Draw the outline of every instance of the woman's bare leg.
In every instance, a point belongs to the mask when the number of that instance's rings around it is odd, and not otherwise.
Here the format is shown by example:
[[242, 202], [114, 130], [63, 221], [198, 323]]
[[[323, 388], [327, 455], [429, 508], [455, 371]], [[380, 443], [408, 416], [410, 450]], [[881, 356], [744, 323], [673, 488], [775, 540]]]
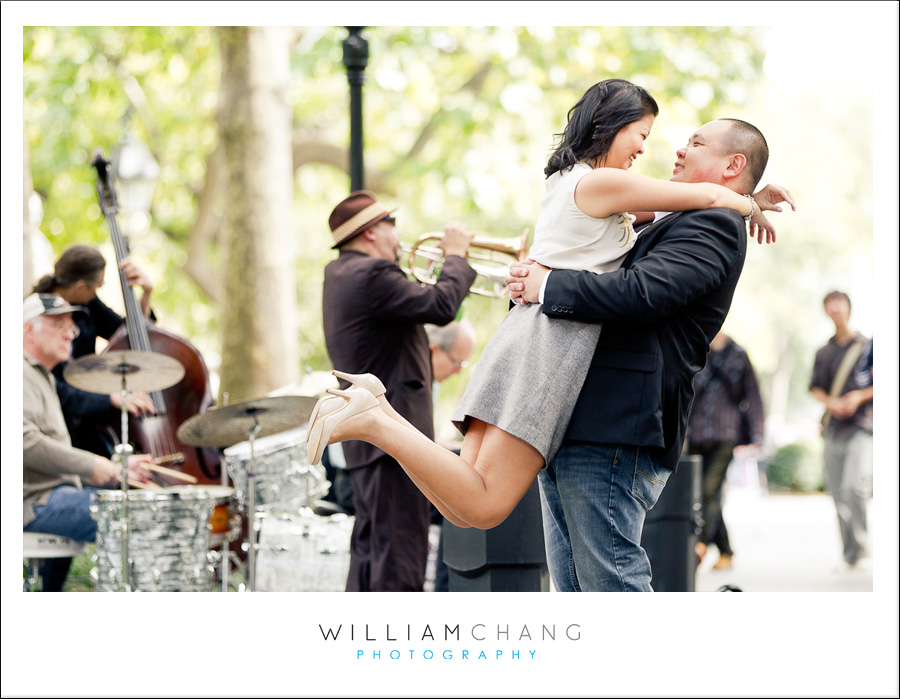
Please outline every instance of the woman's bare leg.
[[[401, 465], [407, 475], [432, 504], [439, 510], [446, 520], [457, 526], [466, 528], [472, 525], [462, 519], [455, 513], [413, 473]], [[418, 429], [393, 409], [383, 394], [377, 398], [383, 412], [392, 419], [409, 430], [417, 433], [422, 434]], [[322, 406], [319, 415], [327, 415], [340, 407], [341, 399], [337, 397], [326, 399], [333, 403]], [[475, 432], [470, 430], [468, 440], [471, 442], [476, 441], [474, 437]], [[329, 443], [334, 443], [334, 438]]]
[[[411, 470], [398, 461], [412, 481], [449, 522], [461, 528], [468, 528], [472, 526], [455, 512], [440, 498]], [[469, 463], [474, 463], [484, 435], [484, 424], [479, 421], [473, 421], [480, 424], [481, 428], [475, 427], [468, 429], [461, 447], [470, 456], [462, 458]], [[412, 430], [421, 433], [419, 430], [394, 409], [383, 394], [378, 398], [381, 409], [390, 418]]]
[[492, 425], [473, 420], [460, 456], [436, 444], [406, 422], [398, 420], [383, 410], [368, 410], [347, 420], [337, 427], [331, 437], [330, 443], [355, 439], [366, 441], [380, 448], [395, 458], [427, 496], [432, 495], [438, 500], [435, 504], [446, 515], [440, 504], [450, 509], [450, 521], [461, 520], [463, 524], [487, 529], [501, 523], [524, 496], [543, 464], [541, 454], [528, 444]]
[[[458, 527], [469, 528], [473, 526], [470, 522], [461, 517], [459, 513], [455, 511], [420, 479], [415, 474], [414, 469], [407, 468], [403, 463], [398, 461], [413, 482], [439, 511], [446, 520]], [[484, 438], [486, 423], [479, 420], [472, 420], [466, 432], [461, 449], [461, 458], [468, 464], [475, 464]], [[412, 430], [421, 432], [394, 409], [383, 394], [378, 398], [382, 411], [388, 416]]]
[[[403, 469], [418, 488], [440, 512], [448, 522], [462, 528], [469, 528], [474, 525], [455, 511], [420, 479], [415, 475], [414, 471], [406, 467], [403, 463], [398, 461]], [[475, 462], [483, 440], [486, 424], [480, 421], [474, 421], [467, 431], [461, 448], [462, 459], [467, 465]]]

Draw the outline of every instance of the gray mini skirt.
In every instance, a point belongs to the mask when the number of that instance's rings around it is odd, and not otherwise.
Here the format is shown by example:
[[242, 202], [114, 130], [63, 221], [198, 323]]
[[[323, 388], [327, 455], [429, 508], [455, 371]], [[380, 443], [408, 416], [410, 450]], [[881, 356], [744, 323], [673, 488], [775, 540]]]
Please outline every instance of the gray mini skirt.
[[539, 451], [546, 464], [552, 460], [561, 444], [588, 370], [601, 330], [600, 324], [579, 322], [543, 315], [541, 303], [512, 307], [480, 355], [462, 399], [451, 420], [464, 435], [472, 418], [491, 424], [521, 439]]

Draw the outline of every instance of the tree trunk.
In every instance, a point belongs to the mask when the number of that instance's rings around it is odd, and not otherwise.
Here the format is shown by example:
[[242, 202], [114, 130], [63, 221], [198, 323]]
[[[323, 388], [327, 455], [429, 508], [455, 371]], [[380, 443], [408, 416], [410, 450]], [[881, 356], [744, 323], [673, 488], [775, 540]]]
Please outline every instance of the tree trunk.
[[23, 160], [24, 167], [23, 176], [23, 296], [27, 295], [37, 280], [37, 274], [33, 251], [33, 237], [34, 229], [31, 220], [29, 201], [33, 190], [33, 185], [30, 170], [30, 165], [27, 132], [24, 137]]
[[40, 209], [36, 211], [32, 209], [33, 182], [30, 170], [30, 157], [27, 134], [23, 138], [23, 153], [23, 297], [28, 295], [37, 281], [45, 274], [52, 272], [54, 263], [52, 247], [50, 243], [39, 227], [41, 222]]
[[222, 76], [217, 118], [225, 165], [224, 237], [225, 246], [222, 360], [220, 393], [227, 392], [231, 402], [262, 396], [274, 389], [295, 382], [299, 375], [298, 329], [294, 272], [293, 180], [291, 137], [291, 110], [288, 100], [290, 50], [294, 35], [289, 28], [229, 27], [218, 29], [222, 66]]

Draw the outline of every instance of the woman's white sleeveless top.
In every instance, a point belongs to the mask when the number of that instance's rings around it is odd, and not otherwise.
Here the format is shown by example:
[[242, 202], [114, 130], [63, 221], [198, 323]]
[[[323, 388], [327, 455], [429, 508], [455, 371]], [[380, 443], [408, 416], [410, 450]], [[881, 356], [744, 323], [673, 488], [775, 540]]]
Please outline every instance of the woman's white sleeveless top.
[[535, 237], [528, 256], [545, 266], [556, 269], [586, 270], [598, 273], [613, 271], [619, 267], [624, 258], [635, 244], [636, 236], [632, 226], [633, 218], [624, 212], [600, 219], [586, 215], [577, 206], [574, 199], [575, 188], [582, 177], [593, 169], [586, 164], [577, 162], [571, 169], [556, 172], [547, 179], [545, 194], [541, 201], [541, 210], [535, 229]]

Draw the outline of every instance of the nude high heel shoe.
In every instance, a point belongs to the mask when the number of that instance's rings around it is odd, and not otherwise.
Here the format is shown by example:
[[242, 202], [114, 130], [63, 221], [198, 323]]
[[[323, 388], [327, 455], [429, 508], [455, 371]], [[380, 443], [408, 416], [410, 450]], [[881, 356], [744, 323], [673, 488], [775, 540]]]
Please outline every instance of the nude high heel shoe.
[[362, 388], [366, 390], [377, 398], [385, 393], [386, 389], [382, 382], [374, 375], [370, 373], [364, 374], [351, 374], [333, 370], [333, 375], [351, 383], [351, 387], [356, 388]]
[[325, 395], [318, 400], [307, 422], [308, 431], [307, 441], [314, 425], [318, 419], [320, 414], [324, 416], [333, 412], [341, 407], [341, 401], [340, 397], [329, 395]]
[[[321, 406], [316, 419], [310, 425], [307, 438], [307, 448], [310, 465], [315, 465], [320, 463], [324, 450], [337, 426], [347, 419], [367, 410], [378, 407], [378, 400], [369, 392], [360, 388], [351, 388], [346, 390], [328, 389], [328, 393], [338, 398], [327, 397], [320, 400]], [[344, 403], [336, 408], [333, 401], [339, 400]]]
[[[384, 394], [386, 390], [383, 384], [375, 375], [370, 373], [364, 374], [351, 374], [335, 370], [331, 374], [351, 383], [351, 388], [361, 388], [367, 391], [377, 398]], [[310, 416], [308, 423], [311, 428], [323, 406], [330, 396], [325, 396], [317, 402]]]
[[[340, 379], [350, 382], [350, 388], [361, 388], [367, 391], [377, 398], [384, 395], [385, 391], [384, 385], [375, 374], [348, 374], [342, 371], [335, 369], [332, 373]], [[319, 412], [332, 396], [325, 396], [319, 399], [309, 417], [309, 429], [311, 430], [313, 424], [319, 416]], [[336, 405], [327, 412], [332, 412], [338, 409]]]

